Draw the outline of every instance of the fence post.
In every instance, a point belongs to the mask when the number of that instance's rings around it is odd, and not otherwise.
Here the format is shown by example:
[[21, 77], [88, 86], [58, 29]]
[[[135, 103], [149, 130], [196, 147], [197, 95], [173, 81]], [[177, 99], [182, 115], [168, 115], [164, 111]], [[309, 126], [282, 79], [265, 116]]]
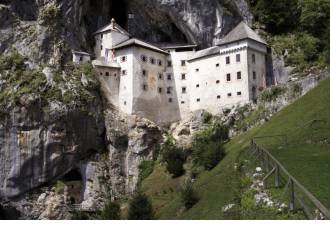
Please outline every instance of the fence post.
[[289, 187], [290, 191], [289, 189], [290, 199], [289, 208], [292, 212], [295, 208], [295, 199], [294, 184], [293, 180], [290, 177], [290, 183]]
[[275, 187], [278, 188], [280, 187], [280, 180], [279, 176], [280, 172], [279, 174], [279, 167], [277, 163], [275, 166]]

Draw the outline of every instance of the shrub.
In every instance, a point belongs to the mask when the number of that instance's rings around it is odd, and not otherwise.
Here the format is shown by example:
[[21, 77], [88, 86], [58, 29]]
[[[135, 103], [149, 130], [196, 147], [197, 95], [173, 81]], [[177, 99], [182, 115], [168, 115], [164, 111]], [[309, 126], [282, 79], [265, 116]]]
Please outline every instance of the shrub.
[[12, 55], [8, 56], [0, 56], [0, 71], [5, 70], [10, 70], [13, 68], [16, 70], [23, 70], [25, 67], [25, 58], [20, 55], [19, 53], [15, 52]]
[[173, 140], [169, 139], [164, 143], [164, 144], [161, 149], [160, 154], [160, 158], [162, 162], [166, 163], [166, 167], [169, 173], [173, 175], [173, 177], [177, 177], [181, 176], [184, 172], [184, 170], [183, 166], [186, 160], [186, 155], [184, 149], [176, 146]]
[[57, 181], [55, 187], [55, 192], [58, 194], [63, 194], [64, 192], [65, 187], [66, 185], [61, 181]]
[[264, 91], [261, 96], [261, 100], [264, 102], [270, 102], [275, 101], [278, 97], [286, 92], [287, 91], [283, 88], [274, 86], [269, 90]]
[[250, 210], [254, 208], [255, 208], [256, 204], [255, 203], [253, 191], [249, 190], [245, 192], [244, 192], [241, 199], [241, 206], [244, 207], [242, 208], [246, 210]]
[[82, 211], [75, 210], [72, 212], [72, 216], [71, 219], [74, 220], [89, 220], [91, 219], [89, 214], [86, 213]]
[[181, 192], [181, 198], [184, 205], [186, 209], [189, 209], [193, 207], [199, 200], [199, 199], [193, 188], [193, 186], [190, 180], [183, 185]]
[[154, 217], [153, 211], [152, 204], [146, 195], [143, 194], [139, 192], [133, 198], [130, 202], [129, 204], [128, 215], [128, 219], [131, 220], [152, 220]]
[[55, 21], [60, 17], [61, 11], [60, 13], [60, 8], [54, 5], [49, 5], [51, 6], [47, 6], [42, 9], [39, 15], [39, 20], [41, 24], [45, 25], [57, 23]]
[[109, 201], [105, 206], [105, 208], [101, 211], [100, 215], [100, 219], [103, 220], [120, 220], [121, 218], [121, 211], [120, 206], [118, 203]]
[[145, 160], [141, 162], [139, 166], [139, 173], [141, 183], [144, 179], [145, 179], [151, 175], [154, 169], [155, 163], [155, 161], [149, 161]]
[[198, 133], [194, 135], [192, 145], [192, 161], [195, 166], [201, 166], [208, 170], [210, 170], [216, 166], [223, 158], [225, 155], [223, 144], [228, 138], [228, 128], [224, 126], [219, 125], [215, 125], [215, 126]]

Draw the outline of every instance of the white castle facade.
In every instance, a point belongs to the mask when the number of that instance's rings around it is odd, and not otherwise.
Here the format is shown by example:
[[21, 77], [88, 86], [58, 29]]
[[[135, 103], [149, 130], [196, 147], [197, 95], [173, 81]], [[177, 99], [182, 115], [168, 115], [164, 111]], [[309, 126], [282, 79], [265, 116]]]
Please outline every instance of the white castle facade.
[[[213, 114], [218, 114], [225, 108], [230, 108], [235, 105], [248, 103], [256, 99], [259, 87], [266, 87], [266, 70], [267, 44], [252, 29], [242, 22], [235, 28], [215, 46], [204, 50], [196, 51], [196, 45], [164, 47], [158, 47], [131, 37], [130, 34], [112, 20], [111, 24], [103, 28], [95, 33], [96, 44], [95, 49], [96, 60], [92, 62], [98, 74], [106, 93], [108, 100], [117, 108], [127, 114], [141, 116], [160, 124], [175, 122], [188, 116], [195, 110], [205, 109]], [[82, 63], [90, 59], [89, 54], [74, 52], [74, 61]]]

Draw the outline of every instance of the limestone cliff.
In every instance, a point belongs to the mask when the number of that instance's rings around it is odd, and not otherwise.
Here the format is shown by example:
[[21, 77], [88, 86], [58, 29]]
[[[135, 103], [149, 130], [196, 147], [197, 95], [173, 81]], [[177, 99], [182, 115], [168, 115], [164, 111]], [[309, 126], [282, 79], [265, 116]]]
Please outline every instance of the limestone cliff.
[[108, 23], [111, 17], [115, 17], [119, 24], [128, 29], [133, 36], [155, 43], [196, 43], [202, 48], [213, 44], [219, 38], [223, 36], [243, 18], [247, 23], [252, 23], [252, 16], [248, 9], [247, 4], [244, 0], [123, 0], [104, 0], [100, 1], [84, 0], [27, 0], [23, 1], [13, 0], [2, 0], [0, 4], [0, 53], [9, 52], [16, 48], [22, 54], [26, 56], [35, 64], [46, 63], [57, 63], [69, 60], [71, 49], [92, 51], [93, 45], [93, 33], [100, 27]]

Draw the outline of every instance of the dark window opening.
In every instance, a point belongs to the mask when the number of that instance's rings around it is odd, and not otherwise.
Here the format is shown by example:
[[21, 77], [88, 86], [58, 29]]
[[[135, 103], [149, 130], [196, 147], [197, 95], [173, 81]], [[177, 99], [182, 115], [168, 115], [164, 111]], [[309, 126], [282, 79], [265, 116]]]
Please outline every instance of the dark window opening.
[[228, 82], [231, 81], [231, 74], [227, 74], [226, 77]]
[[240, 80], [241, 78], [241, 72], [237, 72], [237, 79]]
[[221, 65], [218, 63], [217, 62], [216, 67], [219, 67]]
[[227, 96], [230, 97], [233, 95], [230, 93], [228, 93]]
[[167, 94], [171, 94], [172, 88], [171, 87], [167, 87]]
[[195, 101], [200, 102], [200, 98], [199, 98]]
[[185, 102], [183, 101], [181, 101], [181, 104], [185, 104]]
[[185, 94], [187, 91], [186, 87], [182, 87], [182, 94]]
[[161, 80], [163, 80], [163, 74], [161, 73], [158, 74], [158, 79]]
[[144, 84], [143, 86], [143, 90], [146, 91], [148, 90], [148, 85]]
[[146, 70], [142, 70], [142, 74], [143, 76], [147, 76], [147, 71]]
[[253, 71], [253, 79], [256, 80], [256, 76], [257, 78], [256, 74], [256, 73], [257, 72]]
[[226, 64], [230, 64], [230, 57], [228, 55], [226, 58]]
[[181, 60], [181, 66], [186, 66], [186, 61], [185, 60]]
[[186, 80], [186, 74], [182, 74], [181, 77], [182, 80]]
[[167, 75], [167, 80], [172, 80], [172, 75], [170, 74]]
[[167, 65], [168, 67], [172, 67], [172, 61], [167, 61]]
[[218, 80], [217, 79], [216, 84], [219, 84], [220, 82], [220, 80]]
[[162, 92], [162, 88], [160, 86], [158, 89], [158, 93], [161, 94]]
[[146, 63], [147, 61], [147, 57], [145, 55], [141, 55], [141, 60]]
[[199, 88], [201, 86], [198, 84], [197, 83], [196, 88]]
[[236, 54], [236, 62], [240, 62], [241, 60], [240, 54]]
[[173, 99], [171, 98], [169, 98], [169, 102], [172, 103], [173, 101]]
[[252, 63], [256, 63], [256, 58], [255, 54], [252, 54]]
[[221, 96], [219, 95], [218, 94], [217, 99], [221, 99]]
[[162, 66], [163, 63], [162, 60], [158, 60], [158, 65], [161, 66]]
[[150, 62], [151, 64], [155, 64], [155, 59], [154, 58], [150, 58]]
[[241, 92], [237, 92], [237, 95], [240, 96], [243, 94]]
[[194, 70], [197, 72], [199, 72], [199, 69], [197, 68]]

